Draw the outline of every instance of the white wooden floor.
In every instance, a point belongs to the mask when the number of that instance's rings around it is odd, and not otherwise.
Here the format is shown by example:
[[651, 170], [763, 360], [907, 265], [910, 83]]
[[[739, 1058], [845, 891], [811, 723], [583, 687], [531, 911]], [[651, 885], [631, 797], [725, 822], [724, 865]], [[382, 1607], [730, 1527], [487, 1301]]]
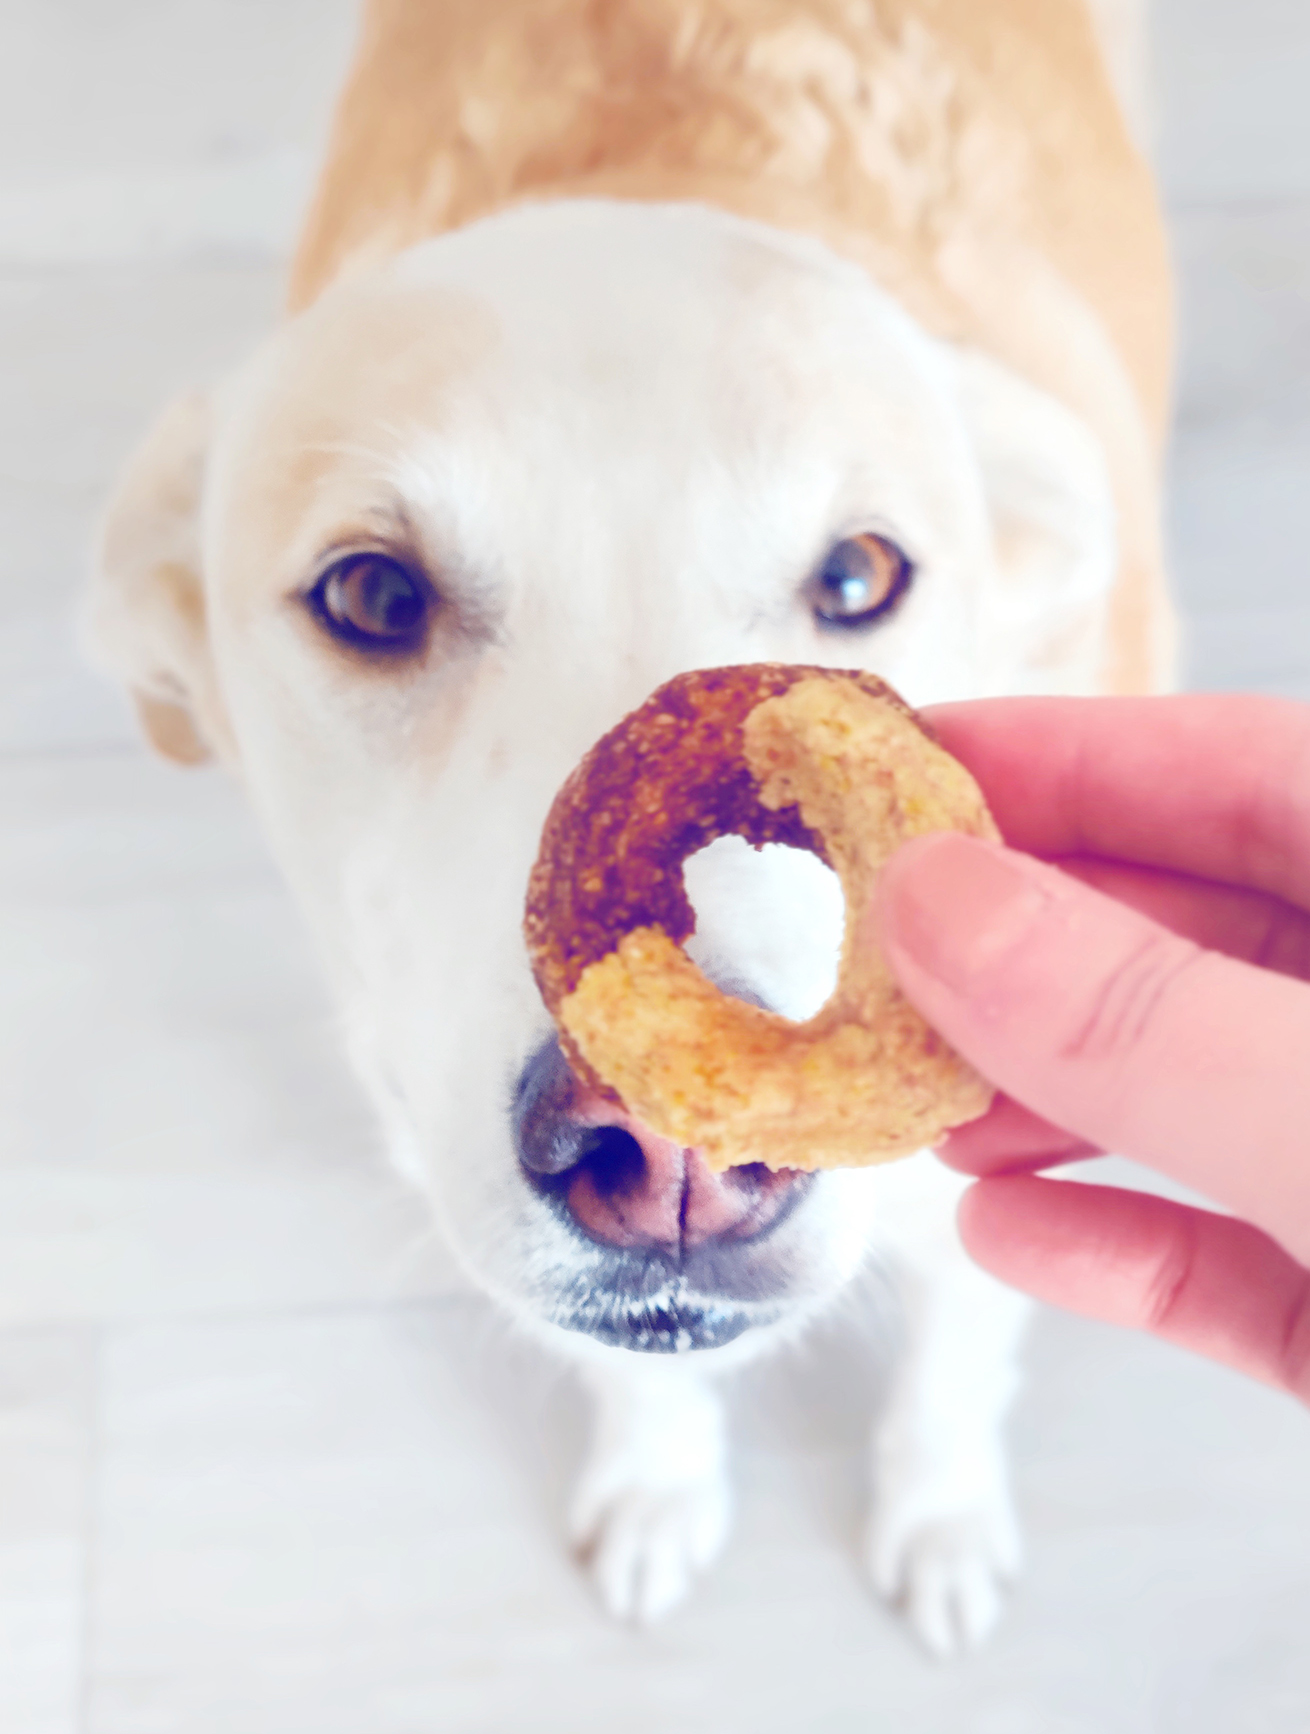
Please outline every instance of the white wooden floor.
[[[1310, 1420], [1286, 1401], [1159, 1347], [1052, 1315], [1041, 1321], [1013, 1434], [1031, 1558], [1008, 1624], [987, 1654], [948, 1670], [930, 1665], [859, 1581], [860, 1451], [876, 1373], [854, 1321], [742, 1385], [737, 1406], [742, 1511], [727, 1556], [693, 1603], [650, 1636], [607, 1625], [563, 1551], [559, 1509], [582, 1424], [570, 1387], [505, 1338], [486, 1306], [462, 1290], [415, 1205], [382, 1168], [289, 906], [236, 793], [213, 773], [176, 773], [147, 758], [117, 700], [79, 669], [67, 629], [92, 514], [115, 466], [160, 400], [240, 355], [274, 319], [282, 259], [351, 30], [348, 0], [6, 0], [0, 27], [0, 1734], [732, 1734], [1306, 1734], [1310, 1713]], [[1162, 163], [1183, 280], [1185, 346], [1172, 527], [1193, 684], [1310, 693], [1310, 10], [1297, 0], [1161, 0]]]

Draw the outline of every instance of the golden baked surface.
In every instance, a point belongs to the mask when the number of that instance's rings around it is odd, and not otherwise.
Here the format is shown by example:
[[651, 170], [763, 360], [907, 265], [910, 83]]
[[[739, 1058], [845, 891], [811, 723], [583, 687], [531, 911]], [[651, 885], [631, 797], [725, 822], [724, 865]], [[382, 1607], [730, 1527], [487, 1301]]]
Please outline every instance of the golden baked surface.
[[[668, 683], [594, 747], [563, 786], [552, 808], [529, 886], [524, 930], [536, 979], [574, 1070], [660, 1134], [699, 1149], [715, 1168], [750, 1162], [797, 1169], [862, 1164], [910, 1153], [985, 1110], [993, 1093], [905, 1002], [880, 955], [854, 931], [884, 860], [910, 836], [946, 828], [997, 835], [980, 793], [967, 772], [932, 741], [899, 696], [867, 672], [768, 664], [692, 672]], [[709, 983], [681, 949], [695, 922], [682, 882], [681, 863], [719, 835], [808, 848], [839, 873], [848, 909], [841, 972], [833, 997], [803, 1025], [731, 998]]]

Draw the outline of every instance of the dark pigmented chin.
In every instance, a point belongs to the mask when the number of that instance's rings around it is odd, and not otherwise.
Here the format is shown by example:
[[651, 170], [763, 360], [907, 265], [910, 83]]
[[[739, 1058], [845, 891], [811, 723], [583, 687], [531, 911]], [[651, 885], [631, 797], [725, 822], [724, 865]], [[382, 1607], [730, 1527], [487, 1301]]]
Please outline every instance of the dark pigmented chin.
[[638, 1300], [588, 1292], [577, 1296], [558, 1313], [555, 1320], [562, 1328], [586, 1335], [606, 1345], [637, 1353], [674, 1354], [722, 1348], [749, 1330], [773, 1323], [782, 1309], [707, 1300], [675, 1284], [660, 1292]]

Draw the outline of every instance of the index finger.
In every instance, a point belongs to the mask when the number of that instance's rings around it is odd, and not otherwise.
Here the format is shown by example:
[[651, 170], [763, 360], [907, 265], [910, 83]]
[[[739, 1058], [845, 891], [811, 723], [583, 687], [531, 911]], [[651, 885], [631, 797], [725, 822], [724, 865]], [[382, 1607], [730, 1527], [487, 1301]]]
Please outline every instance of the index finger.
[[969, 768], [983, 789], [1003, 835], [1012, 846], [1043, 856], [1078, 854], [1112, 857], [1266, 891], [1310, 909], [1310, 708], [1290, 701], [1246, 696], [1190, 695], [1160, 698], [982, 700], [932, 707], [923, 714], [942, 745]]

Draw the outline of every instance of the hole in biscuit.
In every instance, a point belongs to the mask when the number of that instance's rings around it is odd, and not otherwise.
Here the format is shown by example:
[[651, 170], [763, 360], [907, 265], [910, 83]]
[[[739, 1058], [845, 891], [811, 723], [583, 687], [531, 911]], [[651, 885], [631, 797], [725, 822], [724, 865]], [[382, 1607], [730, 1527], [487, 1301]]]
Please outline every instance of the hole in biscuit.
[[737, 836], [722, 836], [684, 861], [684, 883], [698, 923], [684, 949], [698, 966], [727, 992], [757, 1000], [796, 1022], [813, 1016], [833, 992], [839, 967], [844, 921], [844, 900], [838, 876], [809, 852], [774, 843], [757, 850]]

